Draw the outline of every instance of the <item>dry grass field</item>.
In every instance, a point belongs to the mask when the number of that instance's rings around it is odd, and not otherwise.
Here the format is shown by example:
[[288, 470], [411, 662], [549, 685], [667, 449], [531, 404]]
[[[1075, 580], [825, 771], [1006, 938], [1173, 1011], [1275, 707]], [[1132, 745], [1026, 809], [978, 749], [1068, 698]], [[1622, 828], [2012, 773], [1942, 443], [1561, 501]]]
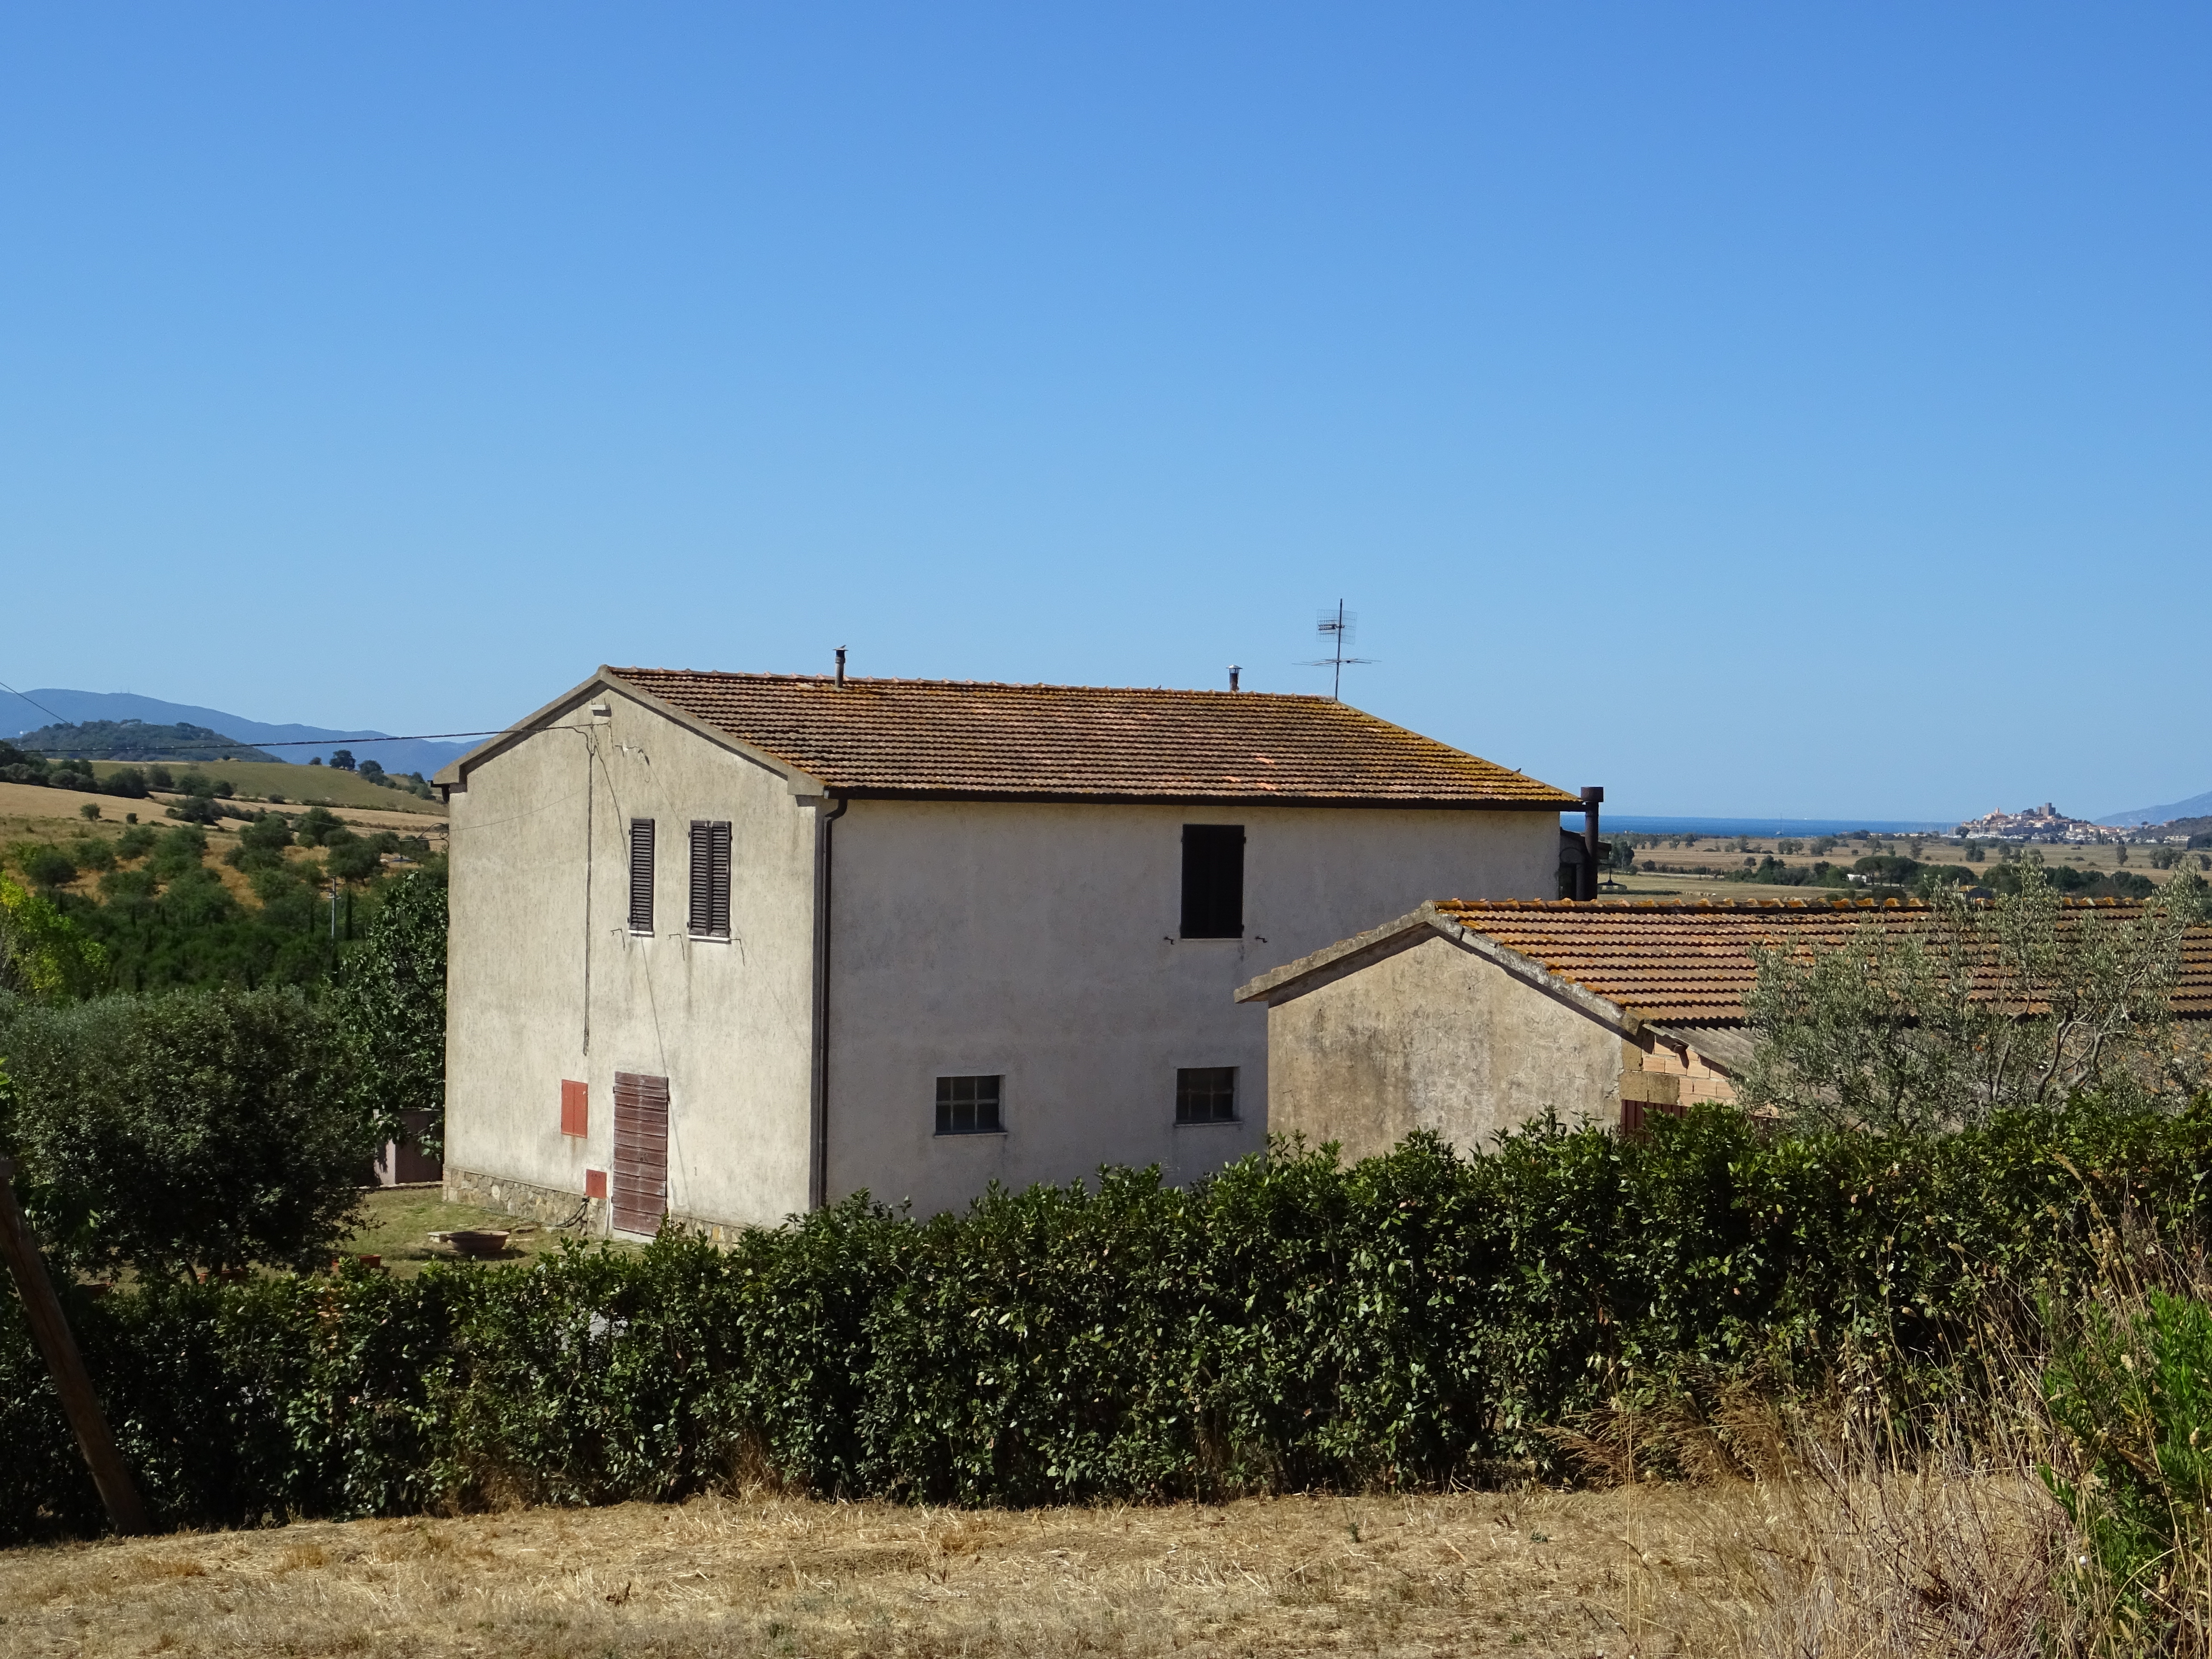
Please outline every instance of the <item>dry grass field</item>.
[[[173, 775], [195, 769], [211, 778], [230, 781], [239, 799], [260, 801], [280, 796], [290, 806], [320, 804], [335, 809], [354, 808], [421, 817], [444, 817], [445, 805], [434, 799], [425, 800], [404, 792], [376, 785], [353, 773], [329, 768], [295, 765], [285, 763], [209, 761], [203, 763], [165, 762]], [[94, 773], [105, 778], [126, 763], [94, 762]]]
[[[1962, 842], [1930, 836], [1876, 836], [1867, 842], [1841, 841], [1816, 855], [1812, 839], [1797, 838], [1797, 852], [1781, 852], [1778, 837], [1705, 838], [1686, 846], [1650, 845], [1638, 835], [1637, 872], [1612, 878], [1617, 885], [1606, 896], [1732, 899], [1814, 899], [1838, 896], [1832, 890], [1723, 881], [1723, 873], [1774, 854], [1790, 866], [1808, 867], [1821, 860], [1846, 868], [1868, 854], [1893, 853], [1934, 864], [1971, 866]], [[2038, 848], [2049, 866], [2065, 865], [2100, 874], [2123, 868], [2160, 884], [2185, 870], [2203, 873], [2212, 867], [2212, 853], [2186, 852], [2173, 870], [2160, 871], [2152, 867], [2150, 846], [2128, 847], [2124, 866], [2118, 845], [2053, 846]], [[1984, 867], [1994, 867], [1999, 858], [1995, 848], [1985, 846]]]
[[[175, 825], [163, 812], [165, 804], [182, 798], [169, 794], [140, 801], [0, 781], [0, 851], [27, 842], [54, 844], [67, 851], [73, 842], [88, 835], [112, 839], [126, 827], [127, 816], [135, 813], [139, 822], [161, 830]], [[444, 851], [447, 826], [443, 816], [348, 808], [332, 809], [335, 816], [356, 830], [371, 832], [388, 828], [403, 836], [424, 836], [434, 851]], [[228, 821], [223, 827], [208, 828], [206, 864], [240, 902], [250, 907], [258, 906], [247, 878], [223, 862], [223, 856], [237, 844], [239, 824]], [[100, 872], [85, 866], [69, 889], [88, 896], [98, 896]], [[102, 815], [97, 822], [83, 819], [80, 809], [88, 803], [98, 806]], [[311, 849], [294, 848], [286, 855], [298, 860], [317, 856]]]
[[2047, 1574], [2050, 1503], [2021, 1480], [1989, 1477], [1933, 1487], [1736, 1485], [1408, 1498], [1287, 1498], [1202, 1506], [978, 1511], [714, 1496], [684, 1504], [319, 1524], [0, 1553], [0, 1650], [21, 1659], [96, 1659], [145, 1655], [513, 1656], [516, 1659], [779, 1655], [984, 1659], [1041, 1655], [1693, 1656], [2034, 1653], [2030, 1609]]

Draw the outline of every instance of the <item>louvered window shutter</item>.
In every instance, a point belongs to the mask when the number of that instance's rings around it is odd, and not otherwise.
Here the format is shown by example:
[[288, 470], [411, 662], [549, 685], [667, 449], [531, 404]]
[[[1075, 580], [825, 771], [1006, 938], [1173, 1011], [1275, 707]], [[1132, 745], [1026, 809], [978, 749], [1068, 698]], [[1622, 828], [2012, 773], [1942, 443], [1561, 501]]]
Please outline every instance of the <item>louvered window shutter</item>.
[[728, 938], [731, 927], [731, 824], [725, 821], [693, 821], [690, 827], [690, 930], [695, 936]]
[[629, 927], [633, 933], [650, 933], [653, 929], [654, 872], [654, 820], [637, 818], [630, 822], [629, 910]]
[[694, 936], [713, 933], [713, 889], [712, 824], [704, 821], [692, 821], [690, 826], [689, 930]]
[[710, 826], [712, 873], [710, 916], [711, 931], [718, 936], [727, 937], [731, 931], [732, 828], [728, 822], [717, 822]]

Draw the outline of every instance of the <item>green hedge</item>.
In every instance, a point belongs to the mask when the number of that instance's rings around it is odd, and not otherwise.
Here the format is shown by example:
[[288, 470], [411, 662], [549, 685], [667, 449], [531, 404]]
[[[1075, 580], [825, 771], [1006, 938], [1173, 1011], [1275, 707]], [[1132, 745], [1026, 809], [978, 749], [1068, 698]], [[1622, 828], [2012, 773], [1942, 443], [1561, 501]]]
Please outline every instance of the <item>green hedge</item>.
[[[678, 1496], [749, 1468], [813, 1491], [981, 1504], [1209, 1495], [1285, 1487], [1414, 1486], [1549, 1465], [1545, 1425], [1680, 1366], [1819, 1370], [1854, 1349], [1907, 1371], [1959, 1350], [1993, 1285], [2055, 1289], [2090, 1267], [2096, 1218], [2131, 1209], [2170, 1234], [2197, 1227], [2212, 1158], [2212, 1109], [2170, 1118], [2116, 1115], [2083, 1106], [1942, 1139], [1765, 1140], [1733, 1110], [1705, 1109], [1641, 1140], [1537, 1125], [1469, 1159], [1421, 1138], [1355, 1168], [1280, 1149], [1185, 1192], [1163, 1188], [1151, 1172], [1107, 1171], [1097, 1187], [994, 1192], [963, 1214], [915, 1223], [858, 1200], [720, 1249], [672, 1234], [640, 1256], [581, 1248], [528, 1267], [452, 1267], [401, 1282], [370, 1272], [76, 1298], [72, 1310], [125, 1451], [157, 1513], [171, 1523], [234, 1524], [293, 1515], [357, 1516], [518, 1498], [567, 1504]], [[11, 1303], [0, 1340], [0, 1539], [97, 1529], [94, 1496]]]

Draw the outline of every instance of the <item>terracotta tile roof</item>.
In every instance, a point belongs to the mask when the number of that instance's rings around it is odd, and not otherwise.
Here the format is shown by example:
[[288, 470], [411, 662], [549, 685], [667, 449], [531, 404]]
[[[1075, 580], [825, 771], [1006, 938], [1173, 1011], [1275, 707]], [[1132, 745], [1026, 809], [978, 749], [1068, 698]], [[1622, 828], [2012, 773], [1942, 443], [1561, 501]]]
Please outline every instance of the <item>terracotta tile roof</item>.
[[1579, 810], [1579, 798], [1322, 696], [851, 678], [840, 688], [831, 678], [623, 668], [606, 671], [614, 677], [844, 793], [960, 797], [1205, 800], [1557, 810]]
[[[1742, 1000], [1753, 981], [1752, 946], [1785, 940], [1809, 946], [1832, 946], [1868, 921], [1902, 933], [1924, 926], [1929, 909], [1917, 902], [1439, 902], [1432, 907], [1437, 915], [1541, 964], [1549, 972], [1652, 1022], [1686, 1024], [1741, 1023], [1745, 1017]], [[2212, 1018], [2212, 927], [2192, 930], [2183, 979], [2172, 999], [2177, 1014]], [[2140, 915], [2141, 905], [2110, 900], [2067, 902], [2069, 917], [2093, 914], [2118, 921]]]

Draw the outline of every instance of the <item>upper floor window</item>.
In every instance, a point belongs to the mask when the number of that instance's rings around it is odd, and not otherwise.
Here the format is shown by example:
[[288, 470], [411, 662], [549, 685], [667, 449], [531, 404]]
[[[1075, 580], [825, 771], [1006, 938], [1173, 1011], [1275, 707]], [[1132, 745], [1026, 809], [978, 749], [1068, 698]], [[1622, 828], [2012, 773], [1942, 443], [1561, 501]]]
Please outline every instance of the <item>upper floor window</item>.
[[1182, 936], [1189, 939], [1242, 937], [1244, 929], [1242, 906], [1245, 834], [1242, 825], [1185, 824], [1182, 830]]
[[937, 1134], [991, 1133], [1001, 1132], [1002, 1076], [996, 1075], [939, 1076], [936, 1080], [936, 1131]]
[[728, 939], [731, 930], [731, 823], [720, 821], [693, 821], [690, 826], [690, 898], [689, 932], [696, 937]]
[[1178, 1124], [1231, 1122], [1236, 1121], [1236, 1066], [1179, 1067], [1176, 1076], [1176, 1121]]
[[648, 818], [631, 818], [629, 824], [629, 927], [632, 933], [651, 934], [654, 921], [654, 820]]

